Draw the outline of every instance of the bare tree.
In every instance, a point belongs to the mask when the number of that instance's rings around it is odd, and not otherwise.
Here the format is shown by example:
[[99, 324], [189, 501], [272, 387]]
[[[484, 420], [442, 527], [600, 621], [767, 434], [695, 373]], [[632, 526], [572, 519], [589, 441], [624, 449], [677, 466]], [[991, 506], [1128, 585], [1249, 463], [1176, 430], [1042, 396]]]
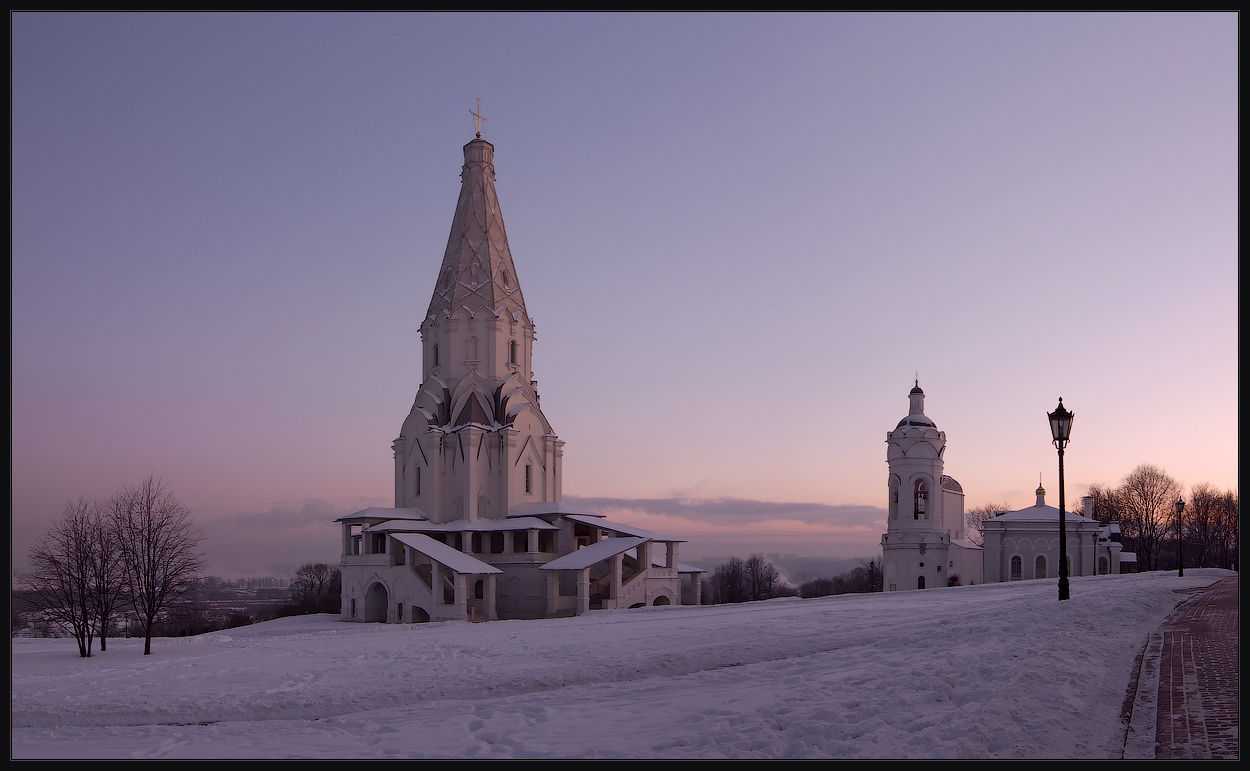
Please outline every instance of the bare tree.
[[296, 607], [302, 612], [309, 613], [338, 612], [340, 608], [341, 582], [340, 568], [324, 563], [301, 565], [291, 586], [291, 590]]
[[756, 554], [748, 558], [744, 564], [746, 586], [750, 599], [755, 600], [769, 599], [775, 596], [781, 582], [779, 573], [774, 565], [761, 555]]
[[118, 493], [110, 507], [125, 574], [129, 600], [143, 627], [145, 639], [144, 654], [150, 655], [153, 628], [158, 619], [169, 607], [179, 588], [203, 569], [203, 561], [198, 549], [202, 534], [193, 526], [189, 511], [172, 495], [161, 481], [150, 477], [138, 485]]
[[96, 616], [92, 598], [92, 522], [97, 508], [94, 502], [82, 499], [66, 506], [64, 515], [29, 552], [33, 571], [27, 580], [32, 605], [49, 620], [74, 636], [81, 657], [90, 657]]
[[712, 582], [714, 598], [711, 604], [742, 602], [747, 600], [749, 596], [746, 586], [746, 574], [745, 563], [741, 558], [733, 557], [723, 564], [718, 566], [713, 573]]
[[1189, 565], [1199, 567], [1206, 567], [1209, 558], [1216, 547], [1220, 516], [1220, 492], [1207, 483], [1201, 483], [1193, 486], [1184, 513], [1183, 544]]
[[1147, 571], [1158, 569], [1163, 546], [1167, 534], [1174, 529], [1174, 508], [1176, 500], [1182, 496], [1181, 486], [1161, 469], [1144, 463], [1127, 475], [1115, 493], [1114, 499], [1121, 514], [1122, 528], [1125, 523], [1129, 525], [1135, 538], [1137, 555], [1142, 570]]
[[1235, 489], [1223, 493], [1220, 513], [1219, 544], [1220, 558], [1219, 566], [1237, 571], [1239, 556], [1239, 494]]
[[92, 558], [89, 577], [91, 602], [94, 610], [101, 652], [105, 651], [110, 622], [115, 611], [122, 605], [126, 589], [125, 574], [119, 544], [113, 524], [113, 517], [97, 504], [92, 506], [87, 533], [90, 543]]
[[978, 546], [983, 545], [983, 535], [981, 531], [981, 523], [996, 516], [998, 512], [1012, 511], [1010, 504], [991, 502], [965, 511], [965, 537]]
[[[1122, 518], [1121, 508], [1116, 497], [1117, 490], [1098, 484], [1092, 484], [1088, 489], [1087, 494], [1092, 500], [1092, 517], [1104, 525], [1114, 522], [1120, 522]], [[1083, 513], [1083, 502], [1082, 509], [1080, 513]]]

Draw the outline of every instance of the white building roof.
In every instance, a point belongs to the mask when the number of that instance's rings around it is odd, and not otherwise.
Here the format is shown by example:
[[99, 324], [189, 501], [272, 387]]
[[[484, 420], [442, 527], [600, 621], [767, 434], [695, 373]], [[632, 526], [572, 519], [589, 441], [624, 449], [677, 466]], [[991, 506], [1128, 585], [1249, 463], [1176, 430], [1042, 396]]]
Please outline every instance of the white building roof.
[[583, 569], [635, 547], [646, 542], [648, 538], [636, 537], [625, 537], [623, 538], [609, 538], [581, 548], [573, 552], [541, 565], [540, 570], [574, 570]]
[[684, 542], [684, 540], [662, 535], [642, 529], [609, 521], [596, 515], [592, 518], [586, 515], [576, 514], [565, 514], [567, 519], [594, 527], [610, 530], [628, 535], [661, 542]]
[[371, 507], [334, 520], [337, 522], [370, 519], [397, 520], [428, 520], [428, 517], [422, 509], [416, 507], [404, 508], [393, 508]]
[[461, 519], [443, 523], [391, 520], [374, 525], [368, 529], [372, 532], [382, 531], [457, 532], [484, 532], [511, 531], [532, 529], [553, 531], [560, 530], [558, 526], [534, 517], [525, 517], [502, 520], [482, 519], [472, 521]]
[[[996, 522], [1051, 522], [1057, 525], [1059, 517], [1059, 512], [1057, 508], [1045, 505], [1034, 506], [1010, 512], [985, 520], [986, 524]], [[1076, 524], [1087, 523], [1098, 524], [1096, 520], [1090, 519], [1080, 515], [1068, 512], [1065, 520]]]
[[521, 505], [515, 510], [507, 515], [509, 518], [518, 517], [546, 515], [566, 515], [575, 514], [593, 517], [602, 517], [603, 515], [580, 507], [576, 507], [562, 502], [536, 502]]
[[458, 573], [465, 574], [503, 574], [502, 570], [486, 563], [427, 536], [415, 533], [395, 533], [391, 537], [410, 547]]

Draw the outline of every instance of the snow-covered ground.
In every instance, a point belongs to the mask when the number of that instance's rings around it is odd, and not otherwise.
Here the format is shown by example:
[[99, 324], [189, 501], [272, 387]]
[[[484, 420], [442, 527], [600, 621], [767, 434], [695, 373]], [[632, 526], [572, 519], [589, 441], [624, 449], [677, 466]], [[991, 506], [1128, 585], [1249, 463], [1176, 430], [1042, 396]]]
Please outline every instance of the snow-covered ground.
[[12, 641], [12, 755], [17, 758], [202, 757], [824, 757], [1115, 758], [1121, 755], [1125, 730], [1120, 715], [1135, 658], [1151, 632], [1190, 591], [1232, 574], [1217, 570], [1189, 570], [1184, 579], [1165, 573], [1073, 579], [1071, 602], [1058, 603], [1054, 580], [899, 593], [779, 600], [730, 606], [672, 607], [596, 612], [570, 619], [410, 625], [344, 624], [327, 615], [292, 618], [191, 638], [155, 639], [151, 656], [143, 657], [141, 640], [110, 640], [108, 652], [80, 660], [72, 639]]

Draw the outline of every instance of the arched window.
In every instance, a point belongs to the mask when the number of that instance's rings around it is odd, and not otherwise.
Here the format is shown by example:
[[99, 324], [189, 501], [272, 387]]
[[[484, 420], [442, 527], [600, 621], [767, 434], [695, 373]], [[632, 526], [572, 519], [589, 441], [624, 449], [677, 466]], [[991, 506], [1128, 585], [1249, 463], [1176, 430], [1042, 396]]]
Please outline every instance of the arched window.
[[892, 474], [889, 481], [889, 507], [888, 516], [889, 520], [897, 520], [899, 512], [899, 479]]
[[1016, 555], [1011, 558], [1010, 565], [1010, 580], [1022, 580], [1022, 558], [1018, 555]]
[[922, 590], [926, 588], [925, 576], [922, 575], [918, 577], [917, 586], [917, 590]]
[[1046, 578], [1046, 557], [1043, 555], [1038, 555], [1035, 561], [1034, 578]]
[[517, 342], [514, 340], [509, 343], [509, 362], [514, 365], [518, 363], [518, 349]]
[[928, 518], [927, 511], [927, 500], [928, 496], [927, 487], [924, 480], [916, 480], [914, 487], [914, 519], [919, 520]]
[[432, 360], [432, 367], [439, 367], [439, 347], [437, 343], [433, 345]]
[[466, 361], [478, 361], [478, 341], [476, 337], [469, 337], [466, 342]]

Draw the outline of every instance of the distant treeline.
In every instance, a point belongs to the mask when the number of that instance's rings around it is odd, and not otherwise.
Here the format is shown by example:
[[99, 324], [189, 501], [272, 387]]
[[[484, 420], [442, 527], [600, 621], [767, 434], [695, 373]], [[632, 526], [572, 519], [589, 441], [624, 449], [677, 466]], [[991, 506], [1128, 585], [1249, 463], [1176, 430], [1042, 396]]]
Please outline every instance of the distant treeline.
[[745, 560], [734, 557], [717, 566], [709, 576], [703, 579], [702, 604], [736, 603], [797, 595], [806, 598], [848, 593], [881, 592], [881, 566], [878, 560], [870, 560], [830, 578], [818, 578], [806, 582], [797, 587], [785, 581], [775, 565], [763, 555], [756, 554]]

